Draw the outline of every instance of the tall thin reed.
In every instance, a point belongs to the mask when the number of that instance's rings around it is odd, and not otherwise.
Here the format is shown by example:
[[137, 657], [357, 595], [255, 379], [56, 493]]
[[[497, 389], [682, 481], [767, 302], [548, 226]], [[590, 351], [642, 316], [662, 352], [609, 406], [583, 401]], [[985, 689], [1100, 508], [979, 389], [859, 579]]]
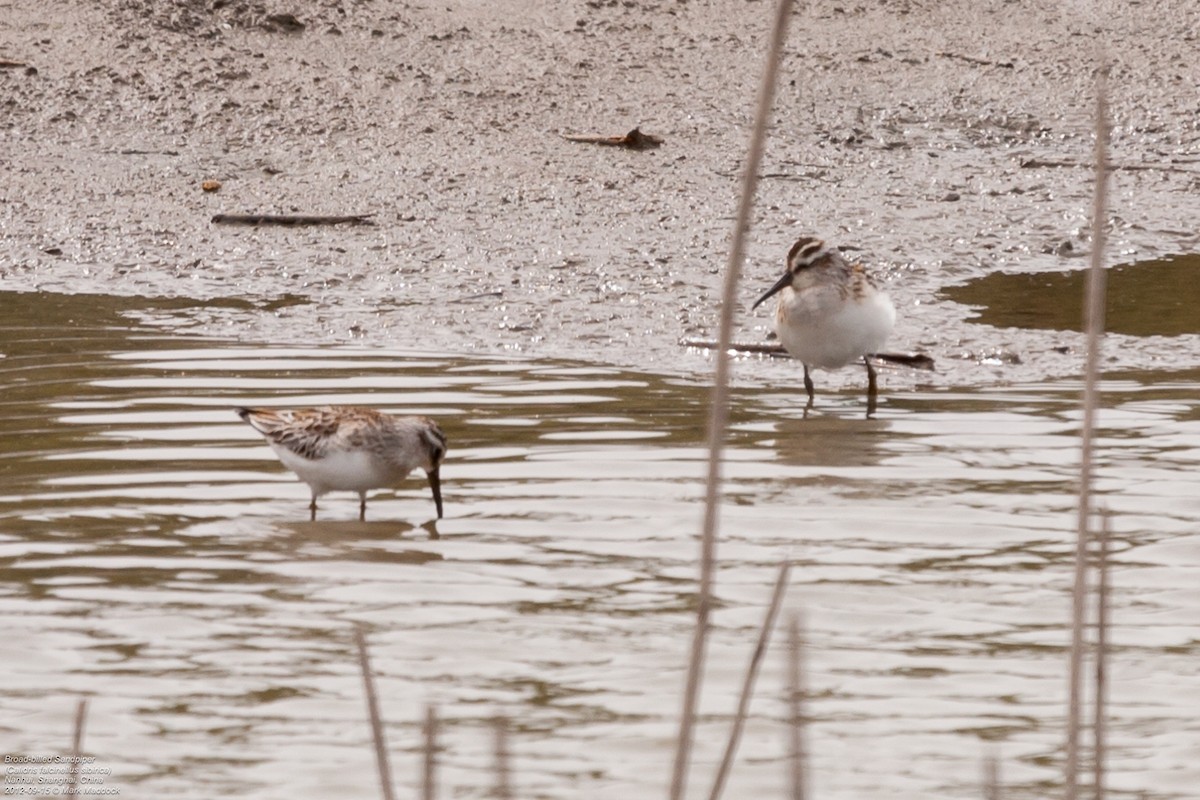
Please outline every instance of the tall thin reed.
[[1097, 553], [1097, 623], [1095, 647], [1095, 700], [1093, 729], [1094, 741], [1094, 800], [1104, 800], [1107, 750], [1106, 745], [1106, 717], [1108, 670], [1108, 636], [1110, 621], [1109, 588], [1110, 516], [1106, 509], [1102, 512]]
[[757, 183], [764, 147], [767, 128], [792, 0], [778, 0], [772, 35], [757, 99], [757, 108], [743, 178], [742, 192], [738, 208], [726, 271], [720, 311], [718, 343], [708, 429], [709, 452], [706, 483], [705, 508], [701, 541], [700, 577], [696, 624], [691, 648], [685, 685], [677, 746], [669, 794], [670, 800], [683, 800], [694, 732], [695, 716], [702, 679], [713, 590], [722, 460], [725, 434], [729, 416], [729, 378], [734, 306]]
[[770, 602], [764, 619], [756, 645], [747, 668], [729, 739], [708, 800], [718, 800], [722, 793], [735, 757], [755, 684], [767, 647], [787, 584], [790, 568], [789, 560], [785, 558], [781, 564]]
[[1065, 800], [1076, 800], [1078, 787], [1080, 724], [1081, 719], [1084, 621], [1086, 608], [1086, 583], [1093, 466], [1093, 442], [1098, 395], [1098, 372], [1100, 341], [1104, 326], [1105, 294], [1105, 276], [1103, 262], [1107, 194], [1109, 125], [1104, 69], [1097, 71], [1095, 122], [1095, 182], [1092, 215], [1092, 245], [1086, 292], [1085, 317], [1087, 346], [1082, 403], [1081, 455], [1072, 617], [1072, 630], [1069, 669], [1068, 713], [1065, 770]]
[[991, 752], [985, 757], [984, 764], [984, 800], [1001, 800], [1000, 780], [999, 771], [999, 760], [995, 752]]
[[496, 785], [494, 794], [497, 800], [510, 800], [513, 796], [511, 786], [510, 755], [508, 743], [509, 720], [501, 714], [494, 719], [495, 741], [495, 757]]
[[360, 669], [362, 674], [374, 744], [379, 777], [384, 800], [394, 800], [393, 788], [385, 736], [372, 674], [370, 667], [369, 658], [363, 627], [359, 624], [355, 626], [355, 639], [358, 652]]
[[806, 755], [804, 745], [804, 730], [805, 726], [804, 703], [803, 647], [801, 620], [798, 614], [793, 614], [788, 621], [788, 642], [787, 701], [789, 712], [789, 779], [792, 800], [805, 800], [806, 792]]
[[426, 709], [425, 719], [423, 727], [423, 757], [422, 800], [434, 800], [436, 793], [436, 757], [439, 722], [435, 705], [428, 705]]
[[84, 697], [78, 701], [74, 719], [69, 777], [67, 791], [67, 796], [76, 796], [79, 776], [80, 764], [79, 758], [82, 753], [83, 738], [88, 702]]

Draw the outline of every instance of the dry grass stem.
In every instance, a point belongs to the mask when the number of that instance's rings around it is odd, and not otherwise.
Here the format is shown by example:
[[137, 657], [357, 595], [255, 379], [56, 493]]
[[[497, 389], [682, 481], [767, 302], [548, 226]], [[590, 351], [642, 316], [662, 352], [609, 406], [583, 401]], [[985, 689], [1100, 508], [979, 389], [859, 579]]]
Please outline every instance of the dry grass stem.
[[1096, 91], [1095, 172], [1094, 200], [1092, 214], [1092, 246], [1085, 305], [1087, 347], [1082, 405], [1081, 456], [1070, 657], [1067, 733], [1065, 768], [1065, 800], [1077, 800], [1084, 640], [1083, 634], [1086, 605], [1086, 584], [1093, 462], [1093, 439], [1098, 398], [1098, 372], [1100, 341], [1104, 326], [1105, 278], [1103, 263], [1107, 193], [1109, 128], [1105, 78], [1103, 70], [1097, 73]]
[[355, 638], [367, 702], [369, 718], [371, 726], [382, 793], [384, 800], [394, 800], [393, 788], [382, 719], [379, 711], [378, 700], [370, 667], [367, 646], [362, 626], [355, 625]]
[[701, 551], [700, 580], [697, 617], [686, 677], [677, 746], [669, 792], [670, 800], [682, 800], [685, 790], [706, 647], [709, 615], [711, 610], [723, 446], [728, 420], [730, 359], [728, 351], [732, 338], [733, 314], [745, 245], [764, 147], [767, 128], [792, 0], [778, 0], [772, 35], [757, 99], [757, 109], [743, 177], [743, 183], [726, 272], [720, 312], [718, 343], [708, 429], [709, 452]]
[[1093, 733], [1094, 737], [1094, 800], [1104, 800], [1105, 795], [1106, 747], [1106, 707], [1108, 647], [1110, 618], [1109, 591], [1110, 516], [1107, 511], [1102, 514], [1097, 553], [1097, 625], [1095, 647], [1095, 700]]
[[83, 737], [88, 703], [86, 699], [81, 698], [78, 702], [74, 721], [71, 753], [72, 759], [70, 763], [71, 768], [66, 794], [70, 796], [76, 796], [80, 764], [79, 757], [82, 753]]
[[423, 800], [434, 800], [436, 793], [436, 765], [437, 739], [439, 722], [435, 706], [429, 705], [426, 709], [425, 719], [423, 727], [423, 756], [422, 795]]
[[747, 668], [729, 739], [709, 796], [710, 800], [718, 800], [722, 793], [737, 751], [757, 676], [770, 639], [786, 587], [790, 570], [789, 560], [785, 558], [781, 564], [770, 602], [760, 632], [756, 645]]
[[1001, 800], [1001, 796], [999, 770], [999, 759], [994, 752], [988, 754], [985, 759], [984, 766], [984, 800]]
[[806, 772], [804, 740], [804, 728], [805, 724], [804, 709], [803, 642], [800, 615], [792, 615], [788, 624], [787, 702], [789, 713], [789, 747], [788, 768], [792, 800], [803, 800], [806, 796]]
[[495, 732], [495, 758], [496, 780], [495, 797], [499, 800], [510, 800], [513, 796], [511, 788], [510, 758], [508, 742], [509, 720], [504, 716], [497, 716], [494, 722]]

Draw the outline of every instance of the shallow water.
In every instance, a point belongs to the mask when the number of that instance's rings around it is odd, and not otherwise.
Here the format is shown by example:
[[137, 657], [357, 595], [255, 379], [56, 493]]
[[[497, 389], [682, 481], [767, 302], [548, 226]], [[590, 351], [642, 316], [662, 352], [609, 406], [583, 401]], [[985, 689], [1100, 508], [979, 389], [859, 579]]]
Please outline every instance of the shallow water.
[[[8, 645], [0, 655], [0, 731], [10, 754], [65, 751], [76, 695], [92, 698], [85, 745], [126, 796], [374, 796], [378, 793], [351, 624], [366, 624], [398, 783], [409, 792], [418, 779], [419, 722], [429, 701], [444, 715], [443, 795], [483, 797], [490, 783], [491, 716], [512, 715], [515, 780], [521, 797], [659, 797], [667, 782], [694, 601], [707, 389], [693, 381], [574, 363], [195, 339], [137, 323], [146, 310], [133, 299], [0, 294], [3, 403], [0, 472], [0, 616]], [[977, 798], [980, 757], [998, 746], [1008, 798], [1044, 798], [1058, 782], [1080, 387], [1072, 382], [885, 394], [876, 420], [863, 420], [860, 394], [823, 392], [805, 420], [787, 364], [776, 381], [735, 391], [713, 636], [692, 788], [706, 791], [780, 558], [793, 559], [788, 606], [803, 609], [809, 630], [814, 795], [823, 798]], [[1196, 470], [1200, 463], [1200, 371], [1106, 375], [1097, 485], [1115, 528], [1111, 746], [1115, 797], [1185, 798], [1200, 779], [1197, 658], [1200, 567]], [[307, 522], [307, 491], [229, 409], [236, 404], [356, 403], [439, 418], [452, 444], [443, 474], [447, 518], [436, 523], [423, 480], [374, 496], [360, 524], [354, 495], [327, 496], [316, 524]], [[783, 796], [782, 653], [770, 652], [727, 797]]]
[[[1106, 270], [1107, 296], [1105, 319], [1107, 332], [1138, 337], [1174, 337], [1200, 333], [1200, 255], [1192, 254], [1114, 266]], [[1008, 327], [1055, 330], [1083, 330], [1086, 269], [1066, 272], [990, 273], [961, 285], [946, 288], [940, 294], [943, 298], [977, 308], [976, 322], [1002, 328]]]

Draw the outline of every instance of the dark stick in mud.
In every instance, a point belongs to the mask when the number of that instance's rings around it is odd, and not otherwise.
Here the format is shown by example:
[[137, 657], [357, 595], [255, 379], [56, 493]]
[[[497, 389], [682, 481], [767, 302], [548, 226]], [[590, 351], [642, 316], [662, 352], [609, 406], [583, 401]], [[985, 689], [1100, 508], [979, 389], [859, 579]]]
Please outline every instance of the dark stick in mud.
[[622, 136], [584, 135], [570, 135], [564, 134], [563, 138], [568, 141], [618, 147], [634, 150], [642, 150], [655, 149], [663, 143], [662, 137], [641, 132], [639, 128], [635, 128]]
[[[923, 353], [872, 353], [866, 355], [869, 359], [920, 370], [934, 371], [935, 363], [933, 358]], [[780, 344], [772, 342], [754, 343], [745, 343], [731, 342], [728, 349], [732, 352], [792, 359], [792, 355]], [[713, 350], [720, 346], [719, 342], [713, 340], [697, 339], [683, 339], [679, 343], [685, 347]]]
[[304, 226], [351, 224], [360, 225], [374, 225], [372, 218], [374, 214], [347, 215], [343, 216], [295, 215], [255, 215], [219, 214], [212, 217], [211, 222], [215, 224], [235, 224], [255, 226], [261, 225]]
[[712, 604], [723, 448], [729, 417], [729, 383], [730, 361], [728, 351], [731, 340], [738, 282], [745, 253], [745, 240], [747, 236], [780, 62], [792, 5], [791, 0], [779, 0], [758, 94], [756, 113], [745, 165], [743, 183], [726, 270], [720, 313], [719, 333], [708, 429], [709, 454], [707, 464], [705, 507], [701, 539], [701, 558], [696, 620], [685, 682], [677, 745], [668, 797], [672, 800], [683, 800], [694, 734], [696, 710], [703, 673], [710, 613]]

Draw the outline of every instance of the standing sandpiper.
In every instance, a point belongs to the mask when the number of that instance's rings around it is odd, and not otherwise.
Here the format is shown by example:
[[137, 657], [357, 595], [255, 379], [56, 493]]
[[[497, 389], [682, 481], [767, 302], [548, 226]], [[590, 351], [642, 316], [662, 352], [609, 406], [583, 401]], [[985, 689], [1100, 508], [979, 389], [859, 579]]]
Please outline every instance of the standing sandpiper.
[[804, 383], [808, 396], [806, 411], [812, 406], [815, 395], [810, 368], [836, 369], [861, 358], [868, 375], [868, 416], [874, 413], [877, 394], [876, 373], [868, 358], [883, 347], [894, 325], [895, 310], [888, 296], [874, 285], [862, 265], [846, 261], [837, 250], [827, 248], [824, 242], [814, 237], [800, 237], [791, 248], [787, 257], [785, 274], [753, 304], [752, 310], [775, 294], [780, 294], [776, 315], [775, 330], [781, 344], [804, 367]]
[[310, 519], [316, 520], [317, 498], [332, 490], [356, 491], [360, 498], [360, 520], [365, 520], [366, 492], [371, 489], [395, 486], [418, 466], [427, 473], [439, 520], [443, 513], [439, 469], [447, 448], [446, 438], [436, 423], [427, 417], [396, 417], [367, 408], [344, 406], [329, 406], [320, 408], [289, 410], [237, 408], [236, 413], [264, 437], [284, 465], [297, 474], [311, 488]]

